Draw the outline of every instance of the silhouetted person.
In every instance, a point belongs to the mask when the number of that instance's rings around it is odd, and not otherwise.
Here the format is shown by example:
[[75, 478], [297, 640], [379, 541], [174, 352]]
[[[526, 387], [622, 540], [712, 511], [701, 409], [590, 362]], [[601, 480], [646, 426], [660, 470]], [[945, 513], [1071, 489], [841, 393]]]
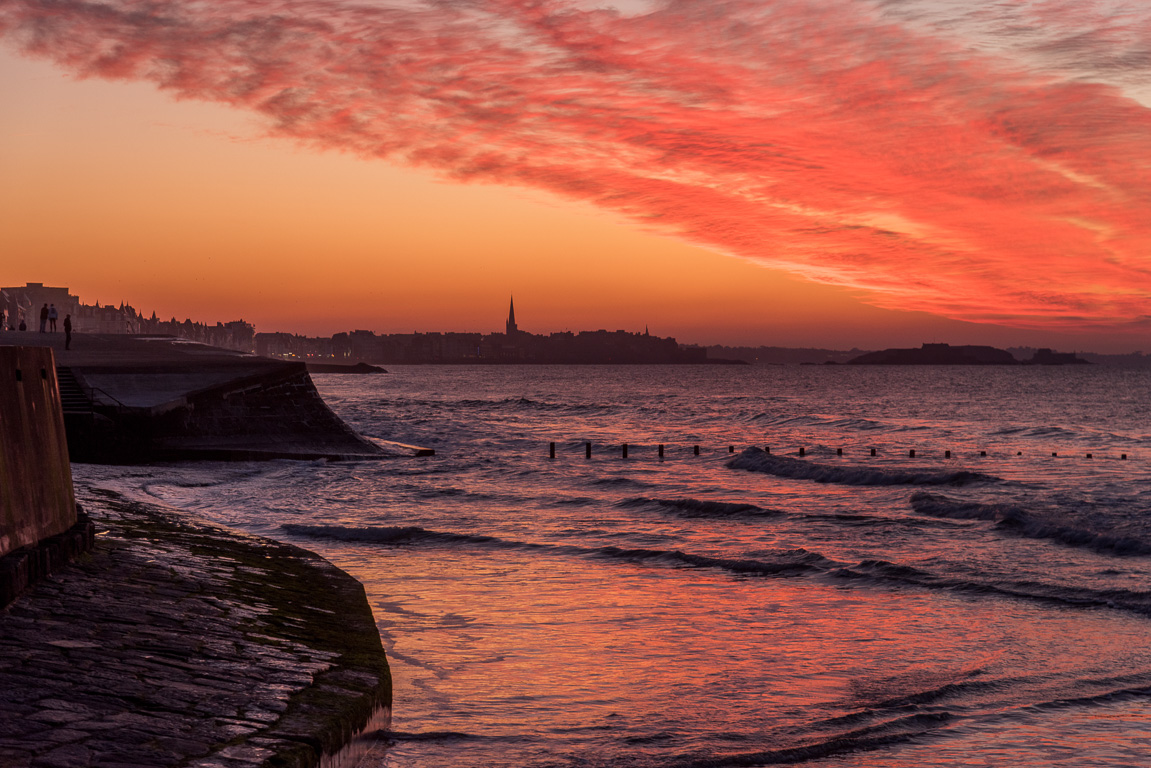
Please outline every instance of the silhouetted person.
[[48, 311], [48, 319], [51, 332], [57, 332], [57, 327], [58, 312], [53, 303], [51, 304]]
[[24, 319], [22, 317], [21, 319], [18, 328], [19, 331], [26, 331], [27, 329], [26, 323]]
[[40, 310], [40, 317], [39, 332], [42, 333], [46, 331], [46, 325], [48, 317], [48, 306], [46, 302]]
[[63, 323], [63, 328], [65, 335], [65, 349], [69, 351], [72, 337], [72, 322], [69, 314], [66, 314]]

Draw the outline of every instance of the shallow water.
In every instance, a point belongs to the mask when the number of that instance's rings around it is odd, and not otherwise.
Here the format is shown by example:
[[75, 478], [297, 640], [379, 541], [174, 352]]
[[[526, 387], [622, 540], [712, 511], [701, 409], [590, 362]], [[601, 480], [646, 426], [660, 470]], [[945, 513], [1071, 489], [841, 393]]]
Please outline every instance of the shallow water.
[[215, 520], [317, 550], [365, 582], [396, 677], [395, 734], [373, 759], [376, 766], [745, 766], [823, 762], [836, 766], [1030, 765], [1151, 765], [1151, 374], [1098, 368], [598, 367], [428, 367], [395, 367], [387, 377], [316, 376], [317, 385], [335, 410], [366, 435], [435, 447], [437, 457], [361, 463], [293, 462], [175, 465], [132, 470], [78, 466], [77, 478], [201, 513]]

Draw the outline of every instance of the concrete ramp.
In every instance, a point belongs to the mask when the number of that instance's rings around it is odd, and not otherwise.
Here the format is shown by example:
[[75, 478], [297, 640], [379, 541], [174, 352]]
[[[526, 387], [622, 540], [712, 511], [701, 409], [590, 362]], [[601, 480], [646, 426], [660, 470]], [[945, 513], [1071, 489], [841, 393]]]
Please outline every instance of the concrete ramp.
[[[135, 463], [192, 459], [241, 460], [283, 458], [300, 459], [376, 459], [397, 455], [358, 435], [331, 411], [316, 391], [304, 363], [275, 360], [209, 346], [172, 337], [86, 334], [74, 334], [70, 350], [63, 350], [63, 335], [26, 332], [0, 332], [0, 343], [46, 343], [54, 348], [70, 400], [64, 414], [69, 450], [74, 461], [101, 463]], [[401, 450], [398, 455], [417, 455], [414, 450]]]

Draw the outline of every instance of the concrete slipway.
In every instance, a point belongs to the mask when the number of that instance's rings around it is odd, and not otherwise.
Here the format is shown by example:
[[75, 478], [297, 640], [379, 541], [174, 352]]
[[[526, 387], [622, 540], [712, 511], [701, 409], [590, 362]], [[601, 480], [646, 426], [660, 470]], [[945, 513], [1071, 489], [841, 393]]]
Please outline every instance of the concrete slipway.
[[317, 393], [303, 362], [281, 361], [213, 347], [168, 336], [137, 336], [106, 334], [74, 334], [70, 350], [65, 350], [63, 333], [0, 332], [0, 345], [50, 346], [54, 350], [70, 455], [73, 461], [125, 463], [193, 459], [357, 459], [430, 454], [431, 450], [382, 441], [371, 441], [355, 433], [330, 410]]

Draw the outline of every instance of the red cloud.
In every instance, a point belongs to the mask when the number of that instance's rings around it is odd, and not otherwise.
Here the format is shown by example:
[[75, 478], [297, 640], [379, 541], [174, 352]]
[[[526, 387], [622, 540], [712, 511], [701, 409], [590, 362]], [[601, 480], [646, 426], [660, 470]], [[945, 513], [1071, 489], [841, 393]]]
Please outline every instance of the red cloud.
[[[886, 8], [857, 0], [670, 0], [648, 14], [631, 16], [550, 0], [490, 0], [387, 8], [339, 2], [104, 2], [0, 0], [0, 34], [27, 54], [46, 57], [83, 76], [150, 80], [185, 97], [226, 103], [267, 115], [274, 132], [320, 146], [429, 167], [453, 178], [537, 187], [627, 214], [649, 227], [818, 280], [859, 288], [875, 304], [969, 320], [1032, 326], [1117, 325], [1147, 317], [1151, 285], [1151, 110], [1120, 89], [1151, 64], [1138, 59], [1133, 39], [1146, 39], [1150, 17], [1110, 19], [1089, 3], [1029, 2], [1005, 10], [1022, 45], [1014, 57], [987, 12], [940, 18], [940, 5], [909, 2]], [[1091, 19], [1092, 27], [1075, 29], [1074, 18]]]

